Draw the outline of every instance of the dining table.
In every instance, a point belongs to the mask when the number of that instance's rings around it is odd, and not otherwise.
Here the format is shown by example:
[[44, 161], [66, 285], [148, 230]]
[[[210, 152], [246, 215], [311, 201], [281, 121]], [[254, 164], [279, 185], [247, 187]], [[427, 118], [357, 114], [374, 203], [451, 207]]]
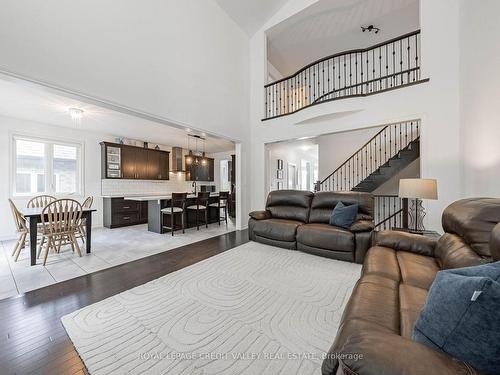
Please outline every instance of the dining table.
[[[38, 224], [41, 223], [41, 216], [43, 207], [38, 208], [21, 208], [20, 211], [23, 215], [29, 222], [30, 248], [30, 258], [31, 266], [36, 265], [37, 257], [37, 248]], [[86, 208], [82, 208], [82, 219], [86, 219], [86, 225], [85, 229], [86, 233], [85, 243], [86, 247], [86, 253], [91, 253], [91, 239], [92, 217], [92, 213], [96, 211], [96, 209]]]

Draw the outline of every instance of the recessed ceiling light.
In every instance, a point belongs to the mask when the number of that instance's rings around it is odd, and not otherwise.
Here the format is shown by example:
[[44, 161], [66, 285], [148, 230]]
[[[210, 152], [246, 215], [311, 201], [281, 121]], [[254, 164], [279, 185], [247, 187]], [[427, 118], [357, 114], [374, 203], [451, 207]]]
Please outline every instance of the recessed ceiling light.
[[68, 110], [70, 115], [73, 120], [79, 120], [83, 118], [83, 115], [84, 111], [78, 108], [69, 108]]

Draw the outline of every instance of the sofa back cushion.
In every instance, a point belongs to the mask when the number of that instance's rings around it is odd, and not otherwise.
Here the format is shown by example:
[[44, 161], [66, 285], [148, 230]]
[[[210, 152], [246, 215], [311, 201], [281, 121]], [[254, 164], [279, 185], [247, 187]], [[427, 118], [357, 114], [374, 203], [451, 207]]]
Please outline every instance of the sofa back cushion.
[[486, 258], [491, 257], [490, 246], [489, 242], [491, 237], [491, 233], [495, 225], [500, 222], [500, 199], [492, 198], [470, 198], [456, 201], [447, 207], [443, 213], [442, 218], [442, 225], [445, 232], [456, 235], [462, 239], [464, 243], [468, 246], [481, 257]]
[[308, 221], [311, 201], [313, 193], [307, 191], [287, 190], [280, 190], [269, 193], [267, 200], [266, 208], [271, 214], [273, 218], [292, 220], [300, 221], [305, 223]]
[[435, 256], [438, 260], [441, 269], [449, 269], [473, 266], [489, 261], [490, 257], [483, 257], [479, 255], [458, 235], [449, 233], [444, 233], [439, 239], [435, 249]]
[[336, 205], [340, 202], [348, 206], [354, 204], [358, 204], [358, 215], [362, 215], [363, 218], [367, 220], [373, 220], [373, 213], [374, 201], [372, 193], [354, 192], [347, 191], [349, 192], [319, 192], [314, 194], [311, 205], [311, 210], [309, 218], [309, 223], [322, 223], [329, 224], [330, 219], [332, 212]]

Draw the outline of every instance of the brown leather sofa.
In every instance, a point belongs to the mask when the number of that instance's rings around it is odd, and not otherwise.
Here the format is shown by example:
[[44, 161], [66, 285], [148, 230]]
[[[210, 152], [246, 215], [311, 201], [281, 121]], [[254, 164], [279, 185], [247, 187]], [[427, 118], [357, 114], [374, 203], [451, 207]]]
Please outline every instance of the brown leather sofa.
[[[268, 196], [265, 210], [251, 212], [248, 225], [250, 240], [256, 241], [289, 249], [294, 249], [340, 260], [362, 263], [366, 252], [371, 243], [371, 235], [374, 227], [373, 218], [373, 194], [356, 192], [325, 192], [313, 193], [304, 191], [286, 190], [272, 191]], [[359, 207], [357, 220], [348, 230], [329, 225], [329, 220], [333, 209], [338, 202], [349, 204], [357, 203]]]
[[[433, 375], [480, 374], [477, 370], [465, 363], [411, 340], [414, 324], [425, 302], [428, 291], [438, 271], [444, 269], [465, 267], [500, 260], [500, 223], [500, 199], [484, 198], [459, 200], [447, 207], [442, 216], [442, 225], [446, 233], [436, 241], [423, 236], [393, 231], [382, 231], [376, 237], [374, 247], [370, 248], [365, 257], [361, 276], [344, 311], [336, 338], [322, 366], [323, 375], [357, 374], [362, 375], [382, 374], [387, 375]], [[364, 358], [357, 358], [351, 354], [361, 354]]]

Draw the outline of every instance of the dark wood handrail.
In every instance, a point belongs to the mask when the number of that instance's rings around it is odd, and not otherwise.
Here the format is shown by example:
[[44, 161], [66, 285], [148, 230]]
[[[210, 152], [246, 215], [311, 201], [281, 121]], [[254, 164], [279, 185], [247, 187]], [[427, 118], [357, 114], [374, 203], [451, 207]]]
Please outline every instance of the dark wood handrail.
[[324, 98], [337, 92], [339, 92], [349, 90], [363, 85], [367, 85], [371, 83], [395, 77], [402, 74], [408, 74], [414, 71], [420, 70], [420, 67], [415, 67], [417, 68], [413, 68], [398, 72], [378, 78], [362, 82], [349, 86], [333, 90], [320, 96], [314, 100], [312, 104], [315, 104], [319, 102]]
[[375, 228], [379, 227], [380, 226], [403, 212], [403, 209], [400, 209], [380, 222], [375, 224]]
[[295, 77], [304, 71], [313, 66], [328, 60], [334, 58], [346, 55], [357, 53], [367, 52], [371, 50], [382, 46], [391, 43], [419, 34], [421, 31], [420, 29], [392, 39], [371, 46], [366, 48], [356, 49], [345, 51], [328, 56], [317, 60], [307, 65], [296, 72], [286, 77], [270, 83], [263, 86], [266, 88]]
[[369, 144], [379, 135], [391, 125], [387, 125], [379, 131], [354, 153], [344, 162], [336, 169], [329, 175], [324, 179], [321, 181], [321, 185], [322, 184], [331, 177], [337, 172], [357, 154]]

